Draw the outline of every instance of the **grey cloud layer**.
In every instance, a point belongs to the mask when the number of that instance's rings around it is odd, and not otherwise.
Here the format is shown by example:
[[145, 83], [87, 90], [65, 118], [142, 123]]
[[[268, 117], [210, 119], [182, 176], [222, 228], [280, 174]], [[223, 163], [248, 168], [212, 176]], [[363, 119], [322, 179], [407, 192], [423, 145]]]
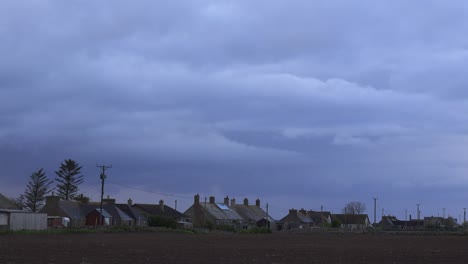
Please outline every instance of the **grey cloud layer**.
[[[217, 191], [238, 194], [255, 194], [269, 197], [295, 195], [309, 199], [347, 200], [351, 197], [365, 199], [373, 196], [371, 192], [363, 194], [358, 189], [373, 189], [392, 200], [395, 192], [404, 192], [408, 199], [417, 199], [411, 193], [433, 190], [451, 190], [465, 183], [467, 144], [468, 79], [464, 71], [468, 65], [468, 38], [464, 32], [468, 25], [465, 14], [468, 7], [463, 1], [432, 1], [424, 2], [390, 1], [386, 2], [364, 1], [147, 1], [131, 4], [125, 1], [103, 2], [3, 1], [0, 6], [0, 152], [5, 170], [2, 182], [10, 186], [20, 186], [31, 171], [39, 167], [46, 167], [50, 174], [64, 158], [75, 158], [88, 167], [86, 172], [93, 175], [95, 162], [108, 161], [117, 164], [112, 176], [119, 182], [148, 182], [148, 188], [181, 193]], [[322, 186], [332, 186], [325, 193]]]

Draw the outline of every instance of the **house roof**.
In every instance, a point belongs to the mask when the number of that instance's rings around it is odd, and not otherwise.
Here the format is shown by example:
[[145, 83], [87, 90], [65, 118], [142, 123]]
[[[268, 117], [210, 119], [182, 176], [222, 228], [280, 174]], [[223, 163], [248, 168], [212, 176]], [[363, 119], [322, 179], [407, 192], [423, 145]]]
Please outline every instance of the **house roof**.
[[112, 218], [112, 215], [104, 209], [102, 209], [102, 214], [100, 208], [96, 208], [92, 210], [88, 213], [85, 215], [89, 215], [91, 213], [96, 211], [96, 212], [100, 213], [103, 217], [108, 218]]
[[[128, 221], [133, 220], [133, 218], [118, 208], [115, 204], [107, 203], [103, 205], [103, 210], [110, 214], [111, 217], [116, 220]], [[96, 210], [100, 211], [100, 205], [98, 204], [81, 204], [81, 211], [83, 215], [87, 215], [94, 210]]]
[[9, 199], [0, 193], [0, 208], [3, 209], [18, 209], [20, 208]]
[[333, 214], [332, 217], [332, 219], [340, 221], [343, 224], [358, 224], [363, 225], [369, 223], [367, 214]]
[[82, 211], [79, 203], [75, 201], [65, 200], [59, 200], [59, 208], [63, 210], [70, 218], [75, 219], [82, 219]]
[[115, 206], [119, 208], [121, 210], [126, 214], [131, 217], [136, 221], [140, 220], [141, 219], [145, 219], [146, 217], [146, 216], [141, 209], [139, 210], [138, 208], [130, 206], [127, 204], [115, 204]]
[[304, 214], [296, 210], [290, 210], [289, 214], [284, 217], [279, 221], [282, 222], [295, 222], [305, 224], [311, 224], [315, 222], [313, 220], [309, 215], [305, 214]]
[[255, 205], [247, 205], [237, 204], [239, 205], [234, 205], [233, 208], [238, 214], [246, 220], [251, 221], [255, 221], [255, 222], [266, 218], [274, 221], [272, 217], [270, 216], [263, 210], [259, 207]]
[[21, 210], [13, 209], [0, 209], [0, 212], [5, 213], [33, 213], [31, 212]]
[[152, 204], [136, 204], [133, 206], [142, 210], [144, 214], [150, 215], [163, 216], [175, 218], [181, 218], [183, 214], [176, 210], [164, 204], [162, 208], [160, 205]]
[[307, 215], [317, 224], [322, 224], [323, 220], [324, 219], [331, 218], [331, 213], [326, 211], [307, 211]]
[[120, 209], [114, 204], [111, 206], [109, 206], [109, 208], [106, 207], [106, 210], [112, 210], [116, 213], [112, 214], [115, 215], [114, 218], [121, 219], [119, 220], [126, 221], [131, 221], [135, 219], [133, 218]]
[[218, 220], [243, 220], [243, 219], [237, 212], [223, 204], [209, 203], [200, 203], [200, 206], [209, 214], [214, 218]]

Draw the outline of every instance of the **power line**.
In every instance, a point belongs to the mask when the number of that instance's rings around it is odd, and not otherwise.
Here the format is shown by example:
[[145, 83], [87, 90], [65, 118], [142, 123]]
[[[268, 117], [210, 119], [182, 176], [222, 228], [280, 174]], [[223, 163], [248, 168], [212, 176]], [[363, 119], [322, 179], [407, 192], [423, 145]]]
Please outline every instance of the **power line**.
[[133, 187], [110, 181], [108, 181], [108, 183], [122, 187], [130, 189], [132, 189], [136, 190], [153, 194], [161, 195], [165, 196], [169, 196], [174, 197], [186, 199], [192, 199], [192, 197], [178, 195], [174, 194], [166, 193], [151, 191], [140, 188]]

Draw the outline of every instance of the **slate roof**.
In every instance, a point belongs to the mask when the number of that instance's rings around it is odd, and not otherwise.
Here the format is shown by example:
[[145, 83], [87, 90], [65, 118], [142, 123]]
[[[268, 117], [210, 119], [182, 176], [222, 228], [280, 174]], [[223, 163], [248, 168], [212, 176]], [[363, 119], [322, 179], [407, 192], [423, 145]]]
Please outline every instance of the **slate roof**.
[[307, 214], [305, 215], [302, 213], [301, 212], [297, 212], [297, 216], [301, 221], [303, 223], [314, 223], [314, 220], [308, 215]]
[[366, 214], [333, 214], [332, 217], [332, 219], [337, 220], [341, 222], [341, 224], [350, 224], [365, 225], [368, 218], [368, 215]]
[[236, 204], [233, 209], [243, 218], [246, 220], [250, 221], [254, 221], [256, 222], [262, 219], [266, 218], [270, 220], [274, 220], [271, 216], [267, 215], [267, 213], [259, 207], [255, 205], [248, 205]]
[[102, 209], [102, 214], [100, 208], [96, 208], [92, 210], [87, 214], [86, 215], [90, 214], [91, 212], [98, 211], [96, 212], [101, 213], [102, 216], [106, 218], [112, 218], [112, 215], [104, 209]]
[[117, 207], [123, 212], [127, 215], [134, 219], [136, 221], [146, 219], [146, 216], [142, 211], [137, 208], [130, 206], [127, 204], [115, 204], [116, 208]]
[[59, 208], [63, 210], [69, 217], [76, 220], [83, 219], [82, 214], [81, 208], [79, 203], [75, 201], [65, 200], [60, 200], [59, 203]]
[[162, 216], [169, 217], [177, 219], [177, 218], [181, 218], [183, 215], [182, 213], [166, 205], [163, 205], [163, 211], [160, 205], [150, 204], [134, 204], [133, 207], [135, 207], [141, 210], [145, 214], [149, 215]]
[[[209, 203], [200, 203], [200, 205], [206, 212], [212, 216], [217, 220], [242, 220], [243, 218], [235, 211], [223, 204]], [[225, 208], [226, 209], [221, 209], [221, 208]]]
[[119, 219], [123, 221], [133, 221], [134, 219], [123, 211], [118, 208], [114, 203], [109, 209], [105, 209], [108, 210], [112, 210], [116, 213], [112, 214], [118, 217], [116, 218]]
[[328, 218], [329, 216], [331, 219], [331, 213], [326, 211], [320, 212], [322, 211], [307, 211], [307, 215], [318, 225], [321, 225], [324, 219]]
[[21, 209], [17, 206], [6, 197], [0, 193], [0, 209]]

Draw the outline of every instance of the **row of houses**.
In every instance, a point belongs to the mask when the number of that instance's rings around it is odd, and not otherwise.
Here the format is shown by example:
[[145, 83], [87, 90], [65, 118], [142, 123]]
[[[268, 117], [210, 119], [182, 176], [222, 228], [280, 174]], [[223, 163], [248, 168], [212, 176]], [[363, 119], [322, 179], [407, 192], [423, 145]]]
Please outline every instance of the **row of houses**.
[[334, 221], [339, 223], [339, 227], [355, 230], [368, 228], [371, 224], [367, 215], [356, 215], [334, 214], [327, 212], [322, 212], [291, 209], [288, 215], [279, 220], [273, 218], [261, 208], [261, 201], [257, 198], [253, 204], [246, 198], [239, 203], [234, 198], [224, 197], [222, 201], [217, 201], [213, 195], [201, 202], [199, 194], [194, 196], [193, 204], [183, 213], [165, 205], [163, 199], [157, 204], [143, 204], [135, 203], [130, 199], [124, 204], [116, 203], [115, 199], [107, 198], [103, 200], [103, 210], [101, 211], [99, 203], [91, 203], [85, 200], [79, 201], [62, 200], [56, 196], [50, 196], [46, 198], [46, 204], [40, 212], [47, 213], [49, 220], [49, 226], [66, 226], [75, 227], [109, 225], [147, 225], [149, 216], [160, 216], [176, 220], [180, 226], [198, 228], [241, 229], [249, 229], [261, 227], [267, 227], [273, 230], [305, 229], [328, 226]]
[[424, 217], [424, 219], [420, 219], [400, 220], [393, 216], [383, 216], [381, 221], [376, 225], [385, 230], [419, 230], [442, 229], [452, 229], [457, 227], [458, 225], [457, 219], [450, 217], [450, 216], [446, 218], [442, 217], [437, 217], [433, 216], [429, 217]]
[[287, 215], [279, 221], [283, 228], [288, 230], [293, 229], [308, 229], [330, 227], [337, 227], [350, 230], [362, 230], [368, 228], [372, 226], [370, 222], [367, 214], [333, 214], [327, 211], [316, 211], [301, 209], [300, 210], [294, 209], [290, 209], [288, 215]]
[[[316, 228], [335, 227], [351, 230], [360, 230], [373, 227], [367, 214], [333, 214], [327, 211], [316, 211], [301, 209], [290, 209], [287, 215], [277, 221], [262, 209], [260, 200], [256, 199], [253, 204], [246, 198], [239, 203], [235, 198], [224, 197], [220, 202], [213, 196], [201, 202], [199, 194], [194, 195], [193, 204], [183, 213], [165, 204], [162, 199], [156, 204], [149, 204], [135, 203], [130, 199], [125, 203], [116, 203], [116, 200], [109, 197], [103, 199], [103, 206], [101, 212], [100, 203], [90, 202], [87, 198], [81, 197], [74, 201], [61, 199], [57, 196], [46, 196], [46, 204], [39, 213], [33, 213], [20, 210], [17, 206], [4, 196], [0, 194], [0, 229], [18, 230], [23, 229], [44, 229], [48, 227], [94, 227], [103, 225], [147, 226], [149, 217], [156, 216], [173, 219], [177, 221], [179, 227], [190, 228], [208, 228], [212, 227], [234, 229], [249, 229], [259, 227], [267, 227], [273, 230], [307, 230]], [[403, 229], [412, 230], [453, 227], [457, 221], [450, 218], [426, 217], [422, 220], [414, 220], [404, 221], [392, 216], [383, 216], [381, 222], [376, 225], [387, 230]]]
[[163, 199], [157, 204], [134, 204], [130, 198], [125, 204], [117, 204], [115, 199], [109, 198], [103, 199], [103, 206], [101, 211], [100, 203], [95, 203], [87, 201], [86, 199], [77, 201], [63, 200], [56, 196], [47, 196], [45, 205], [41, 210], [42, 213], [47, 213], [49, 220], [49, 226], [60, 227], [81, 227], [85, 226], [118, 225], [128, 226], [141, 225], [147, 225], [148, 217], [153, 216], [161, 216], [174, 219], [179, 221], [183, 221], [183, 214], [172, 208], [164, 204]]

